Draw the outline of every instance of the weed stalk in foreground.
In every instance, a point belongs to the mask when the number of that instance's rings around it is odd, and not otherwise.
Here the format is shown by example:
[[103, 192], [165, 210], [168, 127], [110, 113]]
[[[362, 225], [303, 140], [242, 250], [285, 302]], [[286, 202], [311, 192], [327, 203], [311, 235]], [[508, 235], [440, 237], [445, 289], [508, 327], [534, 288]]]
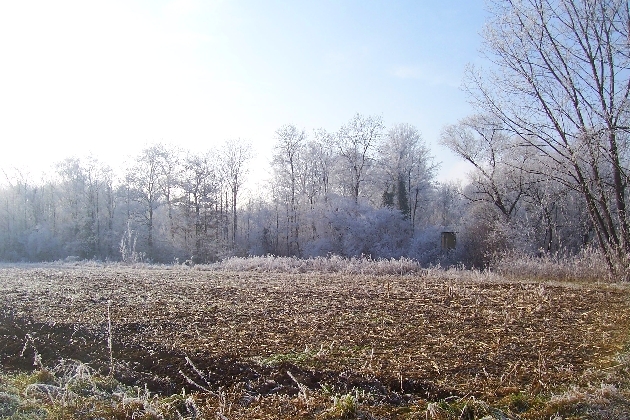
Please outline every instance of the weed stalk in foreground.
[[114, 372], [113, 357], [113, 342], [112, 333], [111, 310], [111, 300], [107, 300], [107, 308], [108, 330], [108, 339], [109, 361], [109, 376], [113, 376]]

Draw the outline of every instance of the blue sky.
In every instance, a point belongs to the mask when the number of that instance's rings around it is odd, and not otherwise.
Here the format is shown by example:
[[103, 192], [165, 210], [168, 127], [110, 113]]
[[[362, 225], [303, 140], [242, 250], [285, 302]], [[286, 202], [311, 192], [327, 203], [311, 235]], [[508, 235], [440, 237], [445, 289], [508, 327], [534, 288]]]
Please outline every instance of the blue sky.
[[285, 124], [294, 124], [309, 131], [321, 127], [334, 132], [355, 114], [380, 115], [388, 126], [402, 122], [416, 125], [442, 165], [439, 179], [463, 177], [463, 165], [436, 144], [441, 128], [473, 112], [460, 88], [467, 63], [483, 64], [479, 54], [481, 30], [485, 19], [484, 0], [451, 1], [287, 0], [139, 1], [21, 1], [0, 2], [0, 141], [3, 146], [0, 162], [3, 168], [30, 165], [32, 173], [68, 156], [84, 156], [90, 153], [113, 166], [121, 166], [126, 156], [135, 154], [146, 144], [159, 141], [178, 144], [187, 149], [202, 151], [231, 138], [248, 138], [257, 150], [254, 174], [258, 179], [270, 155], [275, 130]]

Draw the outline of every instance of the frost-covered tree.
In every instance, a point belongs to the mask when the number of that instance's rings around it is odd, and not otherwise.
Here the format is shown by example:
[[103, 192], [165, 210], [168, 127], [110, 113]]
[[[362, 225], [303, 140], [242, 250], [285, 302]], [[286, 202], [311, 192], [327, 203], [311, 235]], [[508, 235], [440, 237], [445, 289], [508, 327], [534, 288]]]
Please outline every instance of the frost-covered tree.
[[275, 134], [276, 142], [272, 162], [275, 182], [279, 189], [279, 198], [284, 205], [286, 214], [287, 255], [300, 255], [300, 199], [301, 194], [307, 194], [310, 184], [307, 177], [311, 168], [310, 163], [304, 157], [306, 150], [306, 133], [292, 125], [287, 125], [278, 129]]
[[163, 189], [161, 185], [162, 168], [164, 167], [164, 161], [169, 158], [160, 144], [144, 148], [137, 157], [134, 164], [127, 170], [126, 181], [128, 186], [131, 200], [139, 204], [140, 208], [139, 214], [135, 214], [146, 228], [146, 237], [147, 251], [149, 258], [155, 258], [154, 247], [155, 216], [157, 208], [162, 204], [163, 194]]
[[[38, 185], [31, 180], [28, 174], [16, 168], [12, 171], [2, 170], [4, 177], [3, 187], [0, 194], [0, 258], [11, 261], [51, 259], [60, 254], [60, 244], [50, 241], [50, 232], [54, 223], [55, 208], [51, 201], [52, 190], [47, 185]], [[47, 239], [40, 243], [33, 240], [35, 238]]]
[[426, 204], [431, 196], [435, 174], [437, 168], [429, 149], [424, 142], [418, 130], [409, 124], [399, 124], [389, 129], [378, 148], [378, 161], [381, 172], [384, 204], [399, 210], [411, 221], [411, 228], [415, 226], [419, 209], [423, 202]]
[[164, 199], [165, 204], [167, 208], [168, 224], [168, 230], [172, 242], [175, 235], [173, 210], [174, 204], [178, 199], [176, 190], [182, 170], [181, 154], [181, 150], [175, 146], [158, 143], [154, 147], [160, 156], [158, 170], [158, 184], [160, 192]]
[[529, 157], [520, 147], [517, 139], [508, 135], [500, 122], [486, 116], [479, 115], [462, 119], [458, 124], [448, 126], [443, 129], [441, 135], [441, 143], [454, 153], [473, 165], [475, 169], [470, 176], [470, 180], [473, 187], [468, 189], [468, 198], [472, 201], [485, 201], [495, 206], [508, 222], [516, 211], [518, 205], [526, 193], [531, 181], [526, 168], [532, 161]]
[[192, 259], [196, 263], [216, 260], [224, 244], [221, 238], [221, 220], [218, 214], [217, 204], [220, 193], [220, 186], [219, 179], [213, 158], [217, 153], [209, 152], [202, 154], [187, 154], [183, 161], [183, 166], [180, 173], [178, 187], [182, 195], [177, 201], [179, 211], [174, 215], [178, 218], [176, 232], [181, 241], [187, 257]]
[[116, 211], [119, 205], [116, 195], [116, 181], [114, 173], [111, 167], [103, 164], [98, 170], [100, 196], [99, 194], [100, 212], [102, 215], [102, 222], [98, 230], [99, 243], [102, 245], [101, 258], [108, 259], [115, 258], [115, 248], [119, 240], [115, 230], [115, 223]]
[[459, 225], [461, 217], [465, 212], [466, 200], [462, 193], [462, 185], [458, 182], [445, 182], [437, 185], [429, 203], [427, 215], [428, 219], [427, 224], [437, 226], [444, 228], [452, 229]]
[[59, 180], [59, 195], [61, 199], [60, 218], [60, 227], [64, 231], [63, 236], [66, 246], [72, 254], [84, 256], [90, 254], [91, 245], [89, 242], [93, 234], [91, 220], [88, 220], [87, 202], [88, 203], [86, 187], [86, 175], [82, 167], [80, 160], [76, 158], [68, 158], [63, 161], [58, 163], [56, 169]]
[[335, 135], [321, 128], [314, 131], [314, 139], [308, 143], [308, 158], [311, 163], [313, 169], [312, 174], [313, 174], [314, 188], [318, 188], [317, 190], [318, 194], [314, 195], [322, 197], [324, 201], [327, 201], [332, 190], [332, 180], [335, 167], [336, 156]]
[[497, 0], [490, 3], [491, 16], [483, 33], [485, 53], [493, 62], [496, 70], [470, 70], [467, 85], [472, 98], [480, 110], [498, 120], [518, 141], [522, 149], [527, 149], [551, 170], [541, 171], [541, 175], [551, 178], [579, 193], [588, 212], [599, 246], [605, 253], [612, 272], [630, 255], [630, 223], [627, 212], [628, 182], [628, 139], [630, 132], [630, 10], [627, 0], [586, 1], [582, 0]]
[[[575, 253], [593, 242], [593, 228], [587, 211], [579, 193], [552, 179], [546, 178], [532, 184], [524, 201], [524, 212], [519, 219], [519, 223], [523, 228], [518, 230], [522, 241], [517, 247], [523, 250], [537, 250], [537, 252], [554, 253]], [[523, 235], [528, 233], [528, 237], [524, 239]]]
[[244, 182], [248, 172], [248, 162], [252, 157], [252, 148], [250, 142], [242, 139], [228, 140], [222, 147], [218, 155], [221, 178], [229, 194], [229, 203], [226, 199], [226, 207], [229, 205], [229, 213], [231, 213], [231, 235], [230, 237], [233, 248], [236, 244], [238, 225], [237, 209], [238, 199], [238, 195]]
[[55, 204], [56, 209], [53, 233], [59, 231], [60, 237], [66, 248], [68, 254], [78, 256], [82, 258], [107, 258], [112, 256], [114, 243], [113, 234], [113, 212], [115, 204], [113, 200], [113, 176], [111, 168], [91, 156], [82, 160], [78, 158], [69, 158], [64, 160], [56, 165], [57, 184], [55, 189], [58, 199]]
[[343, 191], [357, 202], [362, 191], [362, 186], [368, 179], [369, 173], [373, 166], [375, 158], [374, 154], [378, 143], [382, 136], [384, 126], [381, 118], [377, 116], [364, 116], [357, 114], [337, 132], [336, 145], [338, 156], [338, 164]]
[[[471, 204], [468, 213], [464, 219], [464, 239], [461, 243], [475, 252], [468, 252], [468, 259], [477, 265], [486, 264], [493, 255], [518, 247], [531, 248], [532, 242], [532, 224], [524, 222], [532, 219], [532, 206], [526, 206], [532, 188], [542, 180], [529, 170], [536, 162], [528, 151], [521, 148], [518, 138], [510, 134], [497, 119], [487, 115], [475, 115], [461, 120], [456, 124], [445, 127], [442, 131], [440, 141], [454, 153], [471, 164], [474, 168], [469, 174], [469, 184], [460, 192]], [[526, 242], [518, 238], [530, 238]]]

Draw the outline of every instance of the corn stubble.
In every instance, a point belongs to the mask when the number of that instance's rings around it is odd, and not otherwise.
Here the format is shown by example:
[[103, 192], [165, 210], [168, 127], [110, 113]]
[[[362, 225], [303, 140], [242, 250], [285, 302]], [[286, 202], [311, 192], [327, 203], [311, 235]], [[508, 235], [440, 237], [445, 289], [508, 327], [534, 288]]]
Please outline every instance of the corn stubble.
[[[588, 391], [589, 383], [602, 372], [621, 372], [629, 366], [615, 358], [626, 344], [629, 319], [627, 287], [607, 284], [509, 281], [492, 274], [437, 269], [405, 274], [296, 273], [210, 270], [173, 267], [78, 266], [5, 267], [0, 270], [0, 353], [5, 371], [33, 369], [33, 360], [48, 366], [60, 366], [63, 360], [78, 360], [84, 370], [57, 370], [56, 377], [84, 375], [83, 383], [89, 384], [88, 378], [109, 378], [127, 391], [117, 391], [121, 401], [151, 419], [150, 407], [158, 418], [365, 418], [469, 418], [533, 418], [543, 412], [547, 417], [568, 407], [582, 407], [587, 395], [600, 406], [605, 395], [623, 401], [625, 385]], [[30, 387], [30, 399], [49, 391], [57, 388]], [[176, 398], [169, 407], [180, 407], [169, 414], [158, 398]], [[64, 401], [76, 401], [82, 394], [73, 390]], [[141, 390], [135, 400], [127, 394], [130, 389]], [[48, 385], [64, 389], [57, 379]], [[12, 395], [2, 396], [13, 405]]]

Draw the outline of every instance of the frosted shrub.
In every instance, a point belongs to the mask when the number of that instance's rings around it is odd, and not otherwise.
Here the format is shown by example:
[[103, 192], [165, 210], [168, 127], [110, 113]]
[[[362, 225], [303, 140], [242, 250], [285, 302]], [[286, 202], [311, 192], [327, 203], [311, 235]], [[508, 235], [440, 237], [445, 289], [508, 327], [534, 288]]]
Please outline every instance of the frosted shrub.
[[439, 244], [441, 243], [441, 233], [444, 229], [438, 226], [430, 226], [424, 229], [415, 231], [410, 246], [410, 256], [424, 264], [433, 264], [446, 258]]

